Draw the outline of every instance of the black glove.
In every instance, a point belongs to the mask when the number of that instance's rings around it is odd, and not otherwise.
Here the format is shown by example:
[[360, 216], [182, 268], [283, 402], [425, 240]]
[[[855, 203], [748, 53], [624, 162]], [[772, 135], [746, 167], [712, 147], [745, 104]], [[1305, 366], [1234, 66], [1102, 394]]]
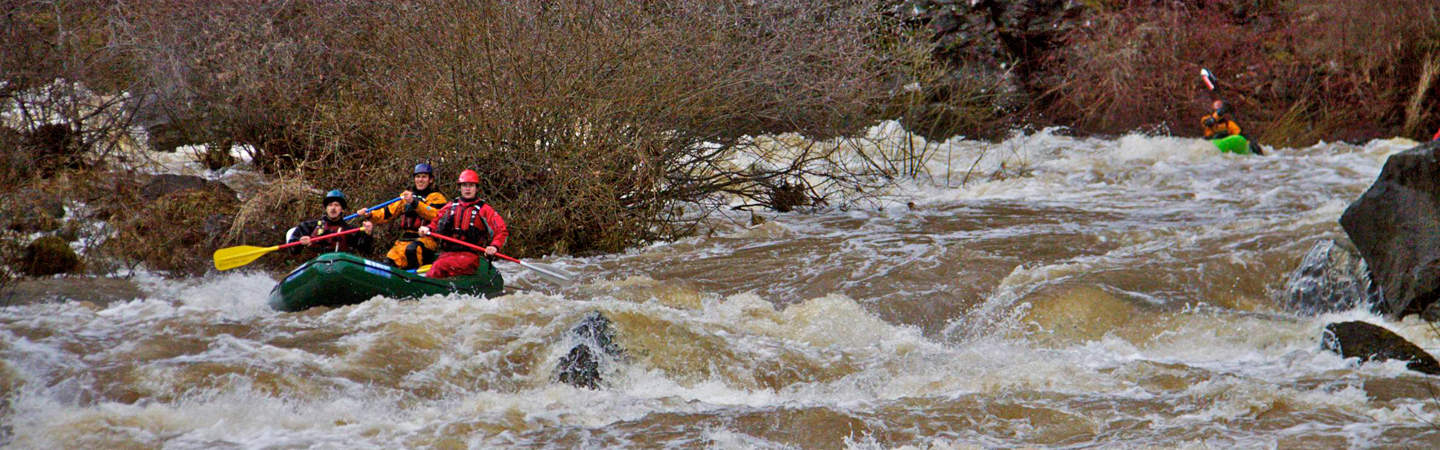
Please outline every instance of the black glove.
[[1204, 119], [1204, 126], [1209, 127], [1213, 127], [1216, 123], [1216, 121], [1214, 117], [1208, 117]]

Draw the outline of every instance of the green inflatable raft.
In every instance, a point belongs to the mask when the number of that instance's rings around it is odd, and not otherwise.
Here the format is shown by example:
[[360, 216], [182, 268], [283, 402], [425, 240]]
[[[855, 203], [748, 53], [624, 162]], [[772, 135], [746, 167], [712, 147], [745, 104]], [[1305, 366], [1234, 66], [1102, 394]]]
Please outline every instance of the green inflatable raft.
[[433, 294], [457, 293], [490, 296], [503, 292], [503, 279], [493, 265], [483, 259], [475, 275], [434, 279], [346, 253], [327, 253], [308, 261], [291, 272], [270, 292], [269, 303], [273, 309], [281, 311], [298, 311], [317, 306], [341, 306], [361, 303], [377, 296], [396, 298], [410, 298]]
[[1244, 155], [1248, 155], [1252, 154], [1249, 141], [1243, 136], [1238, 134], [1219, 139], [1211, 139], [1210, 141], [1223, 153], [1232, 153]]

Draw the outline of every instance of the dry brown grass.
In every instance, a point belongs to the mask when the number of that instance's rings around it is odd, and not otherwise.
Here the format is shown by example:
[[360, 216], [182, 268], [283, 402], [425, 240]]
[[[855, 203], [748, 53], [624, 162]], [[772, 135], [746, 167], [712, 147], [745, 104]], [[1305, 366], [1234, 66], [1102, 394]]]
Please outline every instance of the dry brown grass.
[[104, 252], [123, 261], [143, 262], [149, 269], [181, 274], [199, 275], [212, 267], [210, 251], [218, 247], [237, 209], [235, 202], [211, 190], [189, 190], [168, 194], [145, 205], [134, 215], [119, 221], [115, 235], [103, 247]]

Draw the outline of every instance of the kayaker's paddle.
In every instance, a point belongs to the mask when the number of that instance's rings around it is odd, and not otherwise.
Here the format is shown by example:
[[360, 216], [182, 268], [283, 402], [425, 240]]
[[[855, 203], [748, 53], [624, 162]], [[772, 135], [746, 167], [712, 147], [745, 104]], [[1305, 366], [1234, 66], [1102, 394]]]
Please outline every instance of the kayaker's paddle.
[[[1205, 84], [1210, 91], [1214, 93], [1218, 80], [1207, 68], [1201, 68], [1200, 73]], [[1247, 142], [1246, 149], [1248, 152], [1258, 156], [1263, 156], [1265, 155], [1259, 144], [1250, 140], [1242, 134], [1245, 138]], [[1214, 97], [1218, 99], [1218, 96]]]
[[[216, 250], [213, 255], [214, 263], [216, 270], [223, 271], [246, 265], [264, 255], [277, 250], [303, 244], [297, 241], [289, 243], [270, 247], [240, 246], [229, 247]], [[362, 227], [310, 238], [311, 243], [321, 240], [328, 239], [364, 230]]]
[[[494, 255], [501, 258], [518, 264], [537, 273], [543, 277], [560, 284], [568, 284], [573, 281], [574, 275], [560, 269], [539, 264], [528, 263], [500, 253]], [[457, 239], [431, 232], [429, 236], [435, 237], [447, 241], [468, 247], [484, 252], [484, 247], [473, 244]]]

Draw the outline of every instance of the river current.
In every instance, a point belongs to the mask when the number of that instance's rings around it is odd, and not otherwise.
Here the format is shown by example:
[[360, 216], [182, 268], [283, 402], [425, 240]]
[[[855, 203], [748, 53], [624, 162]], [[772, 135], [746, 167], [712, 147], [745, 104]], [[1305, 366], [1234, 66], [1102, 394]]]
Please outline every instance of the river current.
[[[1222, 156], [1202, 140], [1163, 137], [1077, 138], [1039, 132], [992, 144], [957, 139], [935, 145], [927, 174], [873, 201], [846, 208], [781, 214], [729, 212], [708, 221], [697, 236], [602, 257], [536, 259], [579, 275], [578, 282], [561, 287], [502, 261], [509, 294], [492, 300], [451, 294], [407, 301], [379, 298], [354, 306], [278, 314], [265, 305], [275, 275], [241, 270], [182, 281], [138, 274], [143, 298], [102, 304], [80, 300], [0, 307], [0, 446], [19, 448], [374, 448], [619, 447], [802, 448], [1109, 447], [1241, 448], [1440, 447], [1440, 379], [1405, 370], [1403, 363], [1359, 363], [1320, 349], [1321, 329], [1330, 321], [1359, 320], [1382, 324], [1430, 351], [1440, 346], [1438, 332], [1414, 318], [1398, 322], [1359, 310], [1311, 316], [1288, 312], [1278, 303], [1287, 279], [1314, 244], [1346, 239], [1336, 219], [1375, 179], [1386, 157], [1416, 144], [1404, 139], [1273, 149], [1267, 157]], [[555, 366], [575, 342], [565, 332], [591, 310], [610, 318], [622, 353], [603, 356], [601, 388], [591, 391], [555, 382]]]

